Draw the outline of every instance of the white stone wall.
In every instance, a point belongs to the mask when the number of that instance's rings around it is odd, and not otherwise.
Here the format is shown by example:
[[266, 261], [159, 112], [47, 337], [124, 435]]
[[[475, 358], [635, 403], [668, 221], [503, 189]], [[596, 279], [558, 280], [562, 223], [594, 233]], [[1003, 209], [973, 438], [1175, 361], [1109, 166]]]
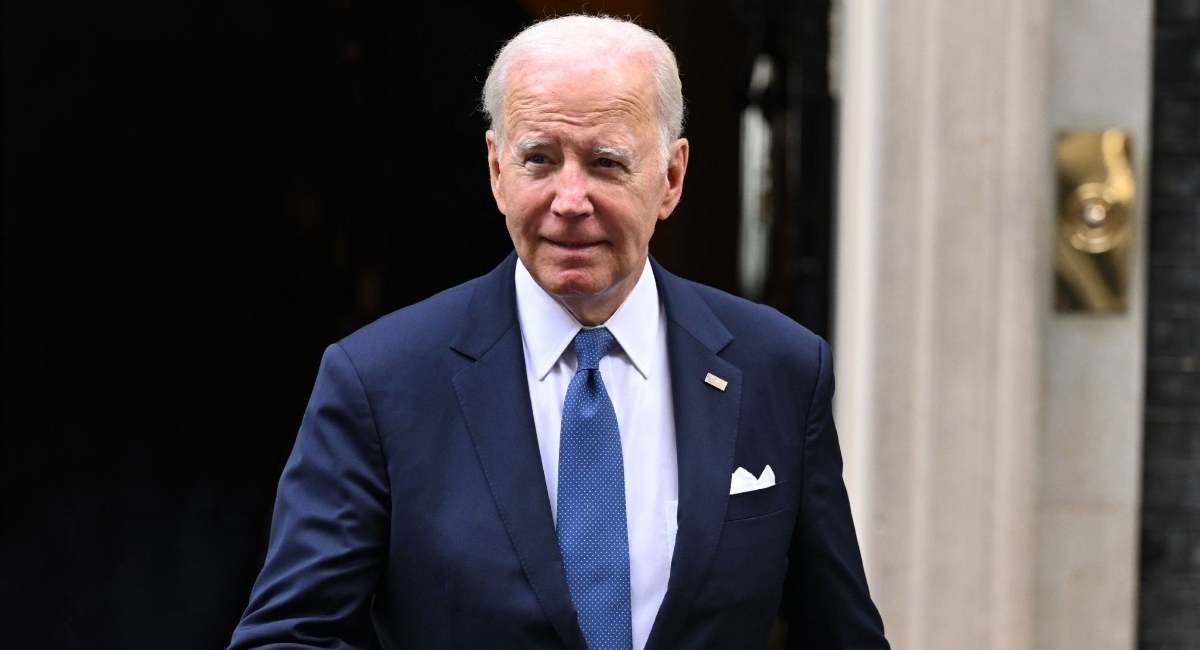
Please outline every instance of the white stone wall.
[[1134, 168], [1140, 190], [1135, 213], [1129, 307], [1124, 314], [1110, 316], [1056, 315], [1047, 321], [1043, 336], [1047, 362], [1043, 385], [1045, 404], [1040, 446], [1039, 536], [1037, 647], [1069, 650], [1134, 648], [1136, 626], [1137, 546], [1140, 503], [1145, 333], [1146, 206], [1148, 166], [1153, 6], [1149, 0], [1054, 0], [1052, 7], [1050, 126], [1052, 130], [1124, 128], [1132, 134]]
[[1069, 318], [1052, 313], [1053, 140], [1058, 129], [1119, 126], [1132, 131], [1143, 185], [1149, 90], [1150, 0], [845, 0], [838, 9], [841, 114], [835, 347], [839, 376], [838, 413], [851, 492], [871, 586], [897, 649], [1032, 648], [1132, 648], [1141, 413], [1144, 254], [1135, 255], [1135, 291], [1126, 315]]

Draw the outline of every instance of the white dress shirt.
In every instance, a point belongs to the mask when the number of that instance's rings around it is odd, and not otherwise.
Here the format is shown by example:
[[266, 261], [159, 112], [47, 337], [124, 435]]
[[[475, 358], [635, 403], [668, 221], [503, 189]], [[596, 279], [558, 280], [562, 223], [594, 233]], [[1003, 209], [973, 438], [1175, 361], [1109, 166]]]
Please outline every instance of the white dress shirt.
[[[618, 343], [599, 363], [599, 369], [616, 414], [622, 444], [630, 563], [633, 649], [643, 650], [666, 591], [677, 529], [678, 480], [675, 428], [667, 351], [666, 320], [649, 261], [627, 299], [603, 326], [607, 327]], [[517, 303], [532, 410], [551, 509], [556, 521], [560, 431], [564, 400], [577, 364], [572, 344], [574, 336], [584, 327], [561, 305], [535, 282], [525, 266], [518, 260], [515, 277]]]

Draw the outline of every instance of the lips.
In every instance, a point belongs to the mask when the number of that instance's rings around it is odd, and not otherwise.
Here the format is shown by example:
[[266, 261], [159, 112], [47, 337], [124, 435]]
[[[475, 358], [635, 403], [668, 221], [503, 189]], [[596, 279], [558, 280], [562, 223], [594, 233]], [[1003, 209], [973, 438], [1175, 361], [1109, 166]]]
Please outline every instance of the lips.
[[600, 245], [601, 242], [585, 241], [555, 240], [557, 239], [544, 238], [547, 242], [556, 247], [568, 250], [586, 250]]

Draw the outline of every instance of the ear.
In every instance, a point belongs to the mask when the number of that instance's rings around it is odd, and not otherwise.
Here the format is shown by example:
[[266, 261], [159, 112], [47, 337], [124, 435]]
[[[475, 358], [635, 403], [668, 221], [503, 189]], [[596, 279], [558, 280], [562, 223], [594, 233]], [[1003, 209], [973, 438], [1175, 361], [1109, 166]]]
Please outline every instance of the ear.
[[685, 177], [689, 154], [689, 144], [687, 139], [679, 138], [670, 148], [670, 158], [666, 173], [666, 186], [659, 212], [659, 219], [664, 220], [669, 217], [681, 199], [683, 183]]
[[496, 135], [493, 130], [488, 130], [485, 135], [488, 153], [488, 161], [491, 189], [499, 211], [507, 216], [506, 204], [503, 196], [501, 182], [501, 168], [499, 159], [501, 154]]

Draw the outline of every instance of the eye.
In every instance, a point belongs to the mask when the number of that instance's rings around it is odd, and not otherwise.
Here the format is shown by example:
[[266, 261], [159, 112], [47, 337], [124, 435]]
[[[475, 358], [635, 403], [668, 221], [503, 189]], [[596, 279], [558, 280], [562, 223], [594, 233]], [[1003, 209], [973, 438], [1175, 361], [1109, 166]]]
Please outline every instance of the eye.
[[549, 160], [546, 155], [538, 153], [527, 155], [526, 160], [526, 164], [540, 165], [548, 164]]
[[617, 168], [620, 166], [620, 163], [608, 158], [598, 158], [595, 163], [599, 167], [608, 169]]

